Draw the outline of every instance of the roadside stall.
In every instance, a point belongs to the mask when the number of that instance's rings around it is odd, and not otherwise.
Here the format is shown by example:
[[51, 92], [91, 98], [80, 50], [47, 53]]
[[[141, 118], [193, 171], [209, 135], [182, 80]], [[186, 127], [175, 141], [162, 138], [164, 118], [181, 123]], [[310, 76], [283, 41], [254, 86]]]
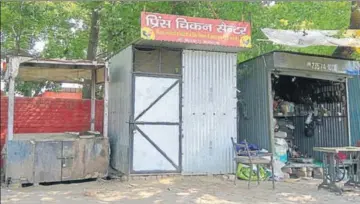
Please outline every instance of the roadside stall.
[[[8, 59], [8, 64], [5, 77], [9, 84], [8, 101], [8, 119], [6, 143], [5, 147], [6, 165], [6, 182], [9, 184], [25, 184], [29, 183], [36, 184], [48, 182], [53, 182], [77, 180], [104, 177], [107, 175], [109, 160], [109, 147], [107, 137], [107, 90], [108, 86], [107, 77], [107, 69], [106, 64], [83, 60], [34, 59], [29, 57], [11, 56]], [[15, 78], [25, 81], [46, 81], [74, 83], [82, 83], [86, 80], [92, 80], [91, 97], [91, 111], [90, 130], [84, 133], [30, 133], [14, 134], [14, 125], [15, 91]], [[102, 133], [95, 132], [95, 85], [103, 82], [105, 91], [104, 102], [104, 129]]]
[[239, 71], [238, 88], [240, 92], [239, 97], [241, 103], [239, 107], [239, 140], [246, 140], [274, 153], [279, 166], [284, 167], [286, 163], [288, 168], [305, 169], [297, 176], [312, 176], [312, 168], [321, 167], [320, 163], [315, 163], [322, 160], [322, 153], [313, 151], [313, 147], [341, 147], [355, 145], [354, 141], [358, 140], [359, 135], [355, 131], [359, 126], [354, 119], [359, 110], [360, 100], [352, 94], [360, 92], [360, 87], [353, 81], [349, 82], [352, 78], [356, 80], [360, 65], [358, 61], [349, 60], [287, 52], [272, 52], [240, 64]]
[[158, 173], [209, 174], [233, 173], [235, 169], [232, 162], [233, 156], [230, 138], [236, 136], [237, 132], [236, 117], [236, 77], [237, 53], [251, 47], [250, 24], [246, 22], [239, 22], [142, 12], [141, 17], [141, 38], [135, 41], [109, 59], [110, 80], [109, 89], [109, 137], [112, 151], [111, 158], [111, 164], [113, 168], [125, 174], [154, 174]]

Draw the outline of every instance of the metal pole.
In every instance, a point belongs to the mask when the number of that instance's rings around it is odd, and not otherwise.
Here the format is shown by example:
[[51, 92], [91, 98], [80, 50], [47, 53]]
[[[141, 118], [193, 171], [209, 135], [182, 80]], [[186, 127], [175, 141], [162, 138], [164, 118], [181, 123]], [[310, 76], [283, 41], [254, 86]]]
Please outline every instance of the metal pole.
[[91, 85], [91, 112], [90, 129], [91, 131], [95, 131], [95, 113], [96, 107], [95, 109], [96, 103], [96, 70], [92, 70]]
[[109, 78], [108, 69], [108, 62], [105, 63], [104, 76], [104, 104], [103, 127], [103, 135], [106, 139], [108, 136], [108, 95], [109, 81], [108, 76]]
[[7, 141], [11, 140], [13, 139], [14, 121], [14, 113], [15, 95], [15, 82], [13, 77], [10, 77], [9, 79], [9, 83], [8, 100], [8, 116], [7, 133]]
[[[14, 63], [10, 62], [15, 59], [10, 59], [9, 68], [8, 73], [9, 71], [9, 79], [8, 77], [9, 82], [8, 101], [8, 114], [7, 133], [6, 141], [9, 141], [13, 139], [14, 129], [14, 113], [15, 95], [15, 79], [12, 73], [13, 73], [13, 69], [12, 66]], [[7, 145], [7, 142], [6, 143]]]
[[348, 146], [354, 146], [357, 144], [352, 144], [351, 126], [350, 113], [350, 101], [348, 85], [349, 83], [349, 79], [346, 79], [345, 83], [346, 91], [346, 105], [347, 113], [346, 111], [347, 117], [346, 116], [347, 121], [346, 119], [347, 124], [348, 140], [349, 143]]
[[9, 172], [8, 171], [9, 163], [8, 158], [9, 146], [8, 148], [9, 142], [9, 141], [13, 140], [14, 130], [14, 114], [15, 94], [15, 82], [14, 69], [18, 69], [18, 67], [15, 68], [14, 66], [19, 66], [19, 63], [17, 63], [18, 58], [10, 58], [9, 61], [9, 66], [7, 71], [8, 73], [9, 90], [8, 93], [8, 115], [7, 132], [6, 141], [4, 149], [5, 155], [5, 178], [6, 178]]

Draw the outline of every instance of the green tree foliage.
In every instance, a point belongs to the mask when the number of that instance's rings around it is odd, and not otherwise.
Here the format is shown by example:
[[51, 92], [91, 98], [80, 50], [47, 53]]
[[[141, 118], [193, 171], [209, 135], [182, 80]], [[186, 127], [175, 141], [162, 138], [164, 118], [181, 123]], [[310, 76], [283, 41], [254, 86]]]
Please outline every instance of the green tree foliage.
[[[33, 56], [58, 57], [57, 58], [65, 57], [63, 52], [62, 54], [62, 43], [56, 43], [58, 49], [45, 49], [45, 51], [41, 53], [37, 53], [34, 49], [35, 42], [40, 40], [49, 42], [47, 46], [51, 46], [55, 40], [61, 41], [61, 34], [63, 34], [65, 40], [71, 39], [71, 35], [69, 35], [69, 30], [70, 26], [68, 20], [74, 11], [71, 3], [65, 3], [57, 4], [49, 2], [7, 2], [9, 3], [1, 2], [1, 29], [2, 39], [1, 46], [2, 54], [22, 55]], [[59, 84], [47, 81], [39, 82], [24, 82], [18, 79], [15, 88], [17, 93], [27, 96], [36, 96], [43, 90], [57, 90], [60, 86]], [[71, 57], [72, 58], [76, 57], [75, 53]], [[77, 49], [69, 49], [73, 52]], [[78, 47], [73, 45], [73, 48], [77, 48]], [[67, 32], [60, 32], [64, 30]]]
[[41, 40], [46, 42], [45, 49], [40, 53], [35, 53], [41, 57], [52, 58], [83, 59], [87, 58], [87, 51], [90, 44], [91, 17], [95, 8], [99, 10], [99, 35], [96, 48], [96, 58], [103, 58], [117, 51], [140, 36], [140, 12], [144, 11], [184, 15], [197, 17], [218, 18], [229, 20], [251, 20], [253, 49], [239, 53], [239, 62], [249, 59], [273, 50], [284, 50], [326, 55], [331, 55], [337, 47], [316, 46], [304, 48], [295, 48], [278, 45], [269, 42], [261, 31], [261, 28], [267, 28], [302, 30], [313, 29], [341, 30], [349, 28], [351, 12], [351, 2], [278, 2], [273, 6], [267, 6], [259, 2], [199, 2], [195, 1], [181, 2], [129, 2], [108, 1], [104, 2], [1, 2], [1, 16], [2, 50], [20, 50], [31, 51], [36, 41]]

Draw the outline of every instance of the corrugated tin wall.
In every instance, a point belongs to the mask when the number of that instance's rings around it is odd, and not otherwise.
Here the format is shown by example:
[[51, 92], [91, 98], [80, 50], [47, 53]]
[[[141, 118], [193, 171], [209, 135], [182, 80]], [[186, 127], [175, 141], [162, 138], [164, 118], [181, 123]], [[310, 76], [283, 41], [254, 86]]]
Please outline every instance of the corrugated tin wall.
[[[315, 137], [315, 146], [320, 147], [329, 147], [348, 146], [349, 144], [347, 121], [346, 115], [345, 117], [340, 117], [336, 116], [334, 117], [324, 117], [320, 126], [317, 127]], [[316, 152], [314, 156], [314, 158], [319, 160], [323, 158], [322, 157], [320, 153]]]
[[129, 120], [131, 112], [131, 100], [132, 70], [132, 59], [133, 57], [132, 46], [130, 46], [123, 50], [109, 60], [110, 72], [109, 95], [109, 138], [111, 150], [110, 161], [111, 166], [122, 173], [129, 174], [129, 157], [130, 145]]
[[356, 76], [353, 78], [348, 80], [349, 99], [349, 109], [350, 119], [351, 139], [352, 145], [355, 145], [358, 140], [360, 140], [360, 76]]
[[236, 129], [236, 66], [237, 57], [236, 54], [183, 50], [183, 69], [182, 116], [183, 120], [182, 133], [183, 137], [182, 150], [183, 154], [182, 159], [182, 170], [183, 174], [214, 174], [231, 173], [235, 171], [235, 166], [233, 160], [233, 153], [231, 141], [231, 137], [235, 138], [237, 134]]
[[295, 126], [294, 135], [294, 144], [299, 147], [300, 152], [301, 152], [305, 154], [306, 153], [311, 156], [314, 157], [315, 155], [313, 148], [315, 144], [316, 139], [315, 141], [317, 131], [316, 131], [314, 136], [312, 137], [306, 137], [304, 132], [305, 128], [305, 122], [306, 116], [301, 116], [297, 117], [292, 117], [294, 126]]
[[321, 160], [322, 158], [321, 153], [313, 151], [313, 147], [329, 147], [344, 146], [348, 146], [348, 141], [347, 124], [346, 117], [340, 117], [336, 116], [334, 117], [323, 117], [320, 125], [316, 126], [315, 133], [313, 137], [306, 137], [304, 131], [305, 127], [305, 123], [306, 117], [294, 117], [294, 121], [295, 129], [294, 135], [295, 139], [294, 144], [298, 146], [300, 151], [304, 154], [306, 153], [311, 156], [317, 160]]
[[247, 62], [246, 62], [239, 65], [238, 74], [238, 88], [241, 92], [238, 96], [239, 100], [238, 104], [239, 112], [238, 116], [239, 118], [238, 127], [239, 135], [239, 139], [242, 140], [246, 139], [250, 143], [256, 144], [265, 149], [271, 150], [270, 131], [270, 107], [268, 87], [269, 77], [268, 72], [265, 66], [271, 66], [271, 60], [266, 61], [268, 58], [264, 56]]

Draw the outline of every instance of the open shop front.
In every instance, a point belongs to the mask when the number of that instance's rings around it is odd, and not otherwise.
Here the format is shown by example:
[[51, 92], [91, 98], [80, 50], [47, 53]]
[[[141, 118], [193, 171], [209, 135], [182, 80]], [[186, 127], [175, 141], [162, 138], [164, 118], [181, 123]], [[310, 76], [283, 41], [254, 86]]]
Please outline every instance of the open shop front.
[[321, 166], [322, 154], [313, 151], [313, 147], [341, 147], [354, 145], [351, 138], [350, 129], [358, 127], [351, 127], [349, 120], [350, 116], [356, 107], [349, 107], [348, 92], [360, 91], [359, 87], [348, 86], [348, 71], [353, 69], [359, 62], [348, 60], [322, 57], [285, 52], [272, 52], [240, 64], [238, 86], [240, 91], [239, 98], [239, 140], [246, 140], [274, 153], [276, 158], [275, 166], [278, 170], [275, 176], [286, 177], [295, 173], [298, 177], [311, 176], [317, 171], [312, 171]]

